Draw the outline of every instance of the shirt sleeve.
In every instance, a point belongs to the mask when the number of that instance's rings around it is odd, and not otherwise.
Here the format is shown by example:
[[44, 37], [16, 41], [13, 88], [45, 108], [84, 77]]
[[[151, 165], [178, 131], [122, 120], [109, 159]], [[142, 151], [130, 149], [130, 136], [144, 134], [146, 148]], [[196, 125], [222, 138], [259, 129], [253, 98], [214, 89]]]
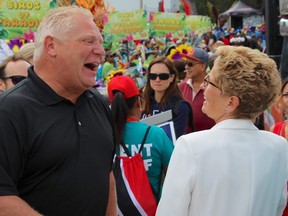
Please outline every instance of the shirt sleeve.
[[277, 216], [282, 216], [284, 210], [287, 204], [287, 186], [286, 186], [283, 191], [281, 199], [278, 206], [277, 212]]
[[25, 150], [23, 147], [24, 138], [22, 134], [26, 132], [20, 130], [21, 123], [19, 122], [9, 113], [1, 112], [0, 110], [0, 120], [1, 124], [0, 129], [0, 195], [18, 195], [17, 186], [18, 179], [20, 178], [22, 173], [25, 161]]
[[196, 173], [196, 156], [194, 156], [189, 148], [189, 146], [182, 137], [177, 140], [174, 151], [171, 158], [168, 168], [167, 174], [164, 183], [162, 195], [160, 202], [158, 206], [156, 216], [164, 216], [187, 215], [192, 195]]
[[173, 118], [174, 126], [175, 130], [176, 138], [178, 138], [182, 135], [185, 134], [186, 129], [188, 121], [189, 115], [189, 109], [190, 109], [188, 104], [184, 102], [182, 102], [177, 108], [177, 110], [174, 110], [176, 117]]
[[166, 133], [160, 128], [161, 130], [159, 132], [164, 135], [162, 135], [162, 152], [161, 156], [162, 166], [165, 168], [167, 168], [173, 151], [174, 147], [174, 145], [170, 138], [166, 135]]

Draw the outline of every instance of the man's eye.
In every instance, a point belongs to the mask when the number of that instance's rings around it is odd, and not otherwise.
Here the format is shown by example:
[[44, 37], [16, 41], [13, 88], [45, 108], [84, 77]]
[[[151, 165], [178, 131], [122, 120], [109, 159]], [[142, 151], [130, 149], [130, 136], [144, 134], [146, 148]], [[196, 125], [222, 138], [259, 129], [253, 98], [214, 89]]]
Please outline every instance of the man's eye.
[[84, 40], [84, 42], [89, 44], [93, 44], [94, 41], [92, 40]]

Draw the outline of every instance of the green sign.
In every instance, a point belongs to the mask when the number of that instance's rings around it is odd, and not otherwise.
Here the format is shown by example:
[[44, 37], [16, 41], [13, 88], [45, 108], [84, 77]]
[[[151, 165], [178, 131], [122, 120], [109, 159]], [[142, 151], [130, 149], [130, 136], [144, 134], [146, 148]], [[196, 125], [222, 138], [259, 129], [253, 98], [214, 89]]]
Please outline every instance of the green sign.
[[139, 40], [140, 39], [148, 39], [148, 27], [147, 22], [148, 24], [147, 12], [142, 10], [134, 10], [136, 11], [124, 12], [119, 12], [115, 11], [108, 14], [108, 21], [103, 30], [105, 35], [114, 35], [116, 38], [121, 39]]
[[50, 9], [50, 0], [0, 0], [0, 38], [5, 39], [11, 39], [20, 37], [21, 39], [25, 33], [31, 31], [35, 31], [39, 25], [42, 18]]
[[184, 34], [185, 28], [185, 18], [186, 18], [185, 14], [181, 13], [169, 13], [155, 12], [151, 12], [150, 15], [150, 24], [149, 26], [151, 34], [155, 36], [164, 36], [168, 34], [172, 37], [177, 38], [182, 38], [186, 35]]
[[198, 35], [208, 32], [212, 30], [211, 27], [211, 18], [206, 16], [201, 16], [195, 15], [197, 16], [186, 16], [186, 22], [185, 20], [186, 28], [185, 30], [187, 34], [192, 35], [196, 34]]

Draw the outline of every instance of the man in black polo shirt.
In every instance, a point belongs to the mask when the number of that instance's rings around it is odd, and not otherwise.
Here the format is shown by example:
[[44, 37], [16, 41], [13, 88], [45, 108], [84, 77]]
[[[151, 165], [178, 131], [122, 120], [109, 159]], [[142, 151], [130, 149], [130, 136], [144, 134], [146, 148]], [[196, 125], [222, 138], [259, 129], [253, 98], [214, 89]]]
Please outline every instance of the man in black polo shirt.
[[28, 77], [16, 87], [1, 94], [0, 103], [0, 215], [23, 215], [71, 216], [117, 215], [114, 177], [111, 171], [114, 152], [113, 132], [109, 107], [98, 92], [90, 88], [95, 85], [95, 77], [98, 66], [105, 53], [101, 44], [103, 39], [98, 29], [93, 21], [93, 17], [89, 11], [83, 8], [71, 7], [61, 7], [51, 11], [42, 21], [38, 28], [35, 40], [34, 67], [29, 68]]

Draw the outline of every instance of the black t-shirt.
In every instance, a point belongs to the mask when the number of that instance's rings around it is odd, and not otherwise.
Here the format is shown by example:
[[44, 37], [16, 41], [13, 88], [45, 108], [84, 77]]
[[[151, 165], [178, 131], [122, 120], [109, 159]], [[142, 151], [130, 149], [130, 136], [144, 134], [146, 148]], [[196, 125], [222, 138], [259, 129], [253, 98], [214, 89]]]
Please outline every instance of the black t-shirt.
[[113, 132], [111, 124], [111, 116], [109, 108], [99, 93], [93, 89], [85, 91], [75, 104], [58, 95], [34, 73], [33, 68], [30, 68], [28, 78], [12, 89], [1, 94], [0, 103], [0, 195], [17, 195], [26, 201], [35, 209], [46, 216], [83, 215], [105, 215], [108, 200], [109, 182], [109, 174], [111, 170], [114, 151]]

